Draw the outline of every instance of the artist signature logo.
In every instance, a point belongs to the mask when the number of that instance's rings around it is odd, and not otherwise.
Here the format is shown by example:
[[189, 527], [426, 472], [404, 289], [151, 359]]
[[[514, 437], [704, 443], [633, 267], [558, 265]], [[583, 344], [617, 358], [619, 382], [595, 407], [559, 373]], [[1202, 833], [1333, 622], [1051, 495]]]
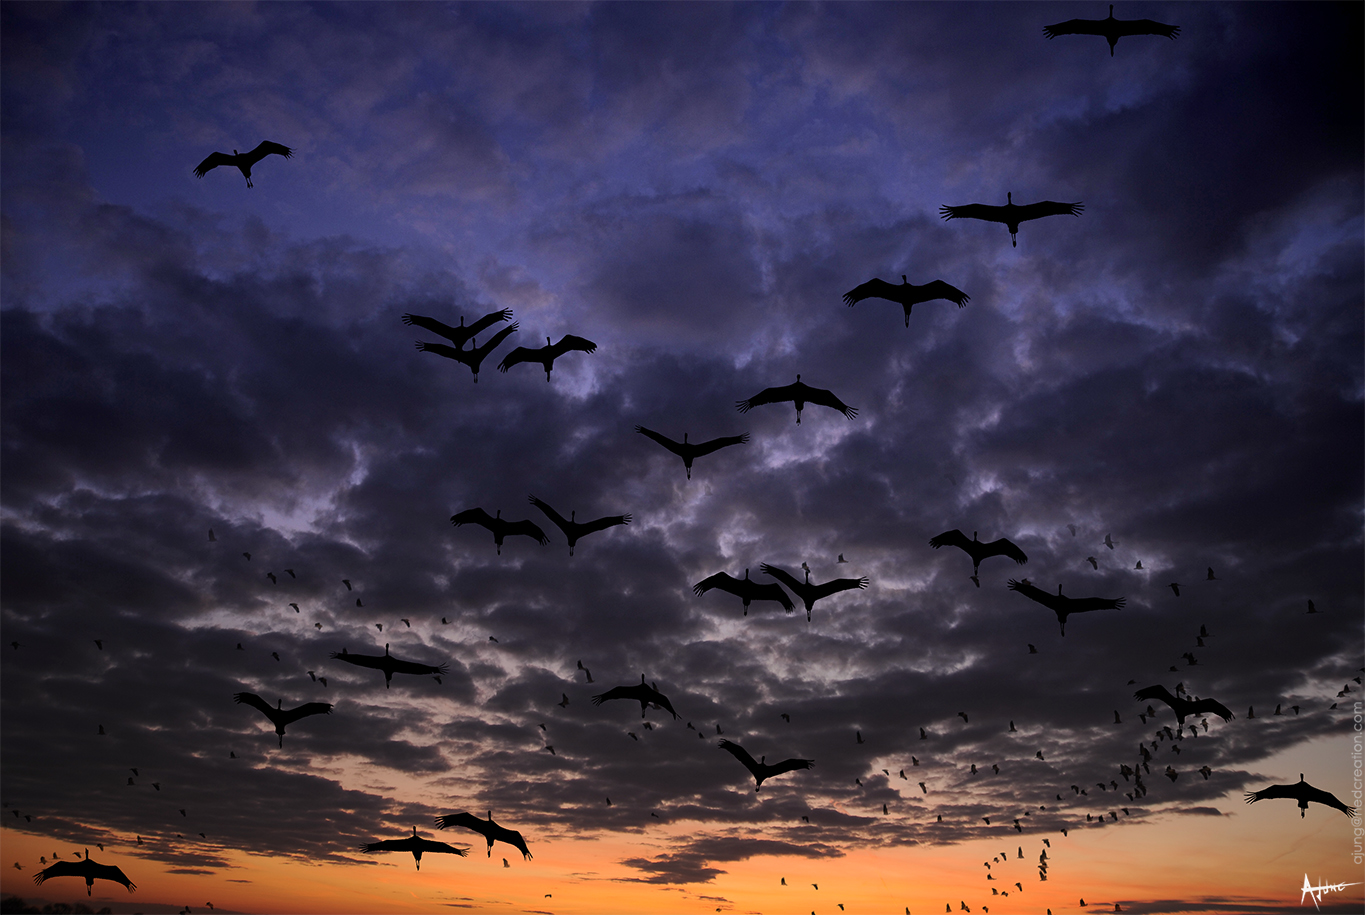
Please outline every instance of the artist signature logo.
[[1359, 883], [1344, 883], [1311, 885], [1305, 873], [1301, 896], [1301, 906], [1305, 896], [1312, 896], [1316, 909], [1324, 894], [1332, 892], [1340, 892], [1346, 887], [1354, 885], [1363, 885]]

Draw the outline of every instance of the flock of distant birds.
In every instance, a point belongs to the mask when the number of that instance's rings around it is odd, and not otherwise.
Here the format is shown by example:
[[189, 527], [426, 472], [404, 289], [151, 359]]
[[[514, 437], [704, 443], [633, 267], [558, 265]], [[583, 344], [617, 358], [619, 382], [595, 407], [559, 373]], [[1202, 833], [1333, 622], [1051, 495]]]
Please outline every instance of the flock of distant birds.
[[[698, 596], [715, 589], [740, 597], [746, 617], [752, 601], [774, 601], [790, 614], [796, 609], [783, 584], [804, 603], [809, 623], [814, 602], [842, 591], [867, 588], [868, 579], [842, 578], [812, 585], [809, 566], [803, 561], [804, 581], [776, 566], [762, 563], [759, 571], [777, 580], [769, 584], [753, 581], [747, 568], [741, 580], [719, 571], [692, 586]], [[476, 384], [482, 361], [520, 326], [515, 322], [493, 334], [482, 346], [476, 345], [476, 336], [513, 316], [509, 308], [488, 314], [469, 325], [453, 326], [431, 317], [409, 314], [403, 316], [403, 323], [428, 330], [449, 340], [451, 345], [418, 341], [415, 348], [454, 360], [470, 368]], [[1150, 775], [1150, 760], [1162, 739], [1178, 740], [1184, 737], [1187, 716], [1213, 714], [1227, 722], [1236, 716], [1217, 699], [1182, 696], [1184, 683], [1177, 684], [1175, 695], [1159, 684], [1137, 690], [1133, 696], [1140, 701], [1154, 700], [1164, 703], [1175, 713], [1179, 730], [1173, 733], [1168, 726], [1158, 730], [1149, 752], [1146, 744], [1140, 745], [1138, 767]], [[875, 278], [856, 287], [842, 297], [849, 307], [872, 297], [902, 304], [907, 328], [913, 305], [942, 298], [965, 308], [970, 296], [940, 279], [923, 285], [910, 284], [904, 274], [900, 286]], [[1010, 233], [1012, 245], [1017, 246], [1017, 233], [1022, 222], [1054, 215], [1080, 215], [1084, 204], [1047, 201], [1015, 206], [1009, 193], [1005, 207], [976, 204], [941, 207], [943, 219], [970, 218], [1003, 223]], [[1103, 20], [1074, 19], [1043, 27], [1047, 38], [1076, 34], [1104, 36], [1112, 54], [1119, 37], [1154, 34], [1174, 39], [1180, 28], [1148, 20], [1115, 20], [1111, 4], [1109, 16]], [[806, 403], [830, 407], [852, 420], [858, 413], [830, 391], [804, 385], [799, 374], [795, 383], [766, 389], [735, 405], [742, 414], [759, 405], [789, 402], [795, 404], [797, 425]], [[1028, 579], [1009, 580], [1006, 587], [1054, 611], [1064, 637], [1067, 618], [1072, 614], [1124, 607], [1125, 598], [1073, 598], [1062, 594], [1060, 583], [1055, 595], [1034, 586]], [[933, 537], [928, 544], [936, 550], [947, 545], [965, 551], [973, 561], [971, 581], [980, 588], [979, 566], [985, 559], [1002, 555], [1022, 566], [1028, 558], [1018, 546], [1004, 537], [985, 544], [978, 540], [975, 530], [970, 540], [956, 528]], [[557, 342], [538, 348], [516, 347], [505, 356], [497, 368], [504, 373], [519, 363], [541, 364], [549, 383], [555, 360], [571, 352], [595, 353], [596, 343], [575, 335], [565, 335]], [[492, 517], [482, 508], [470, 508], [453, 515], [450, 520], [455, 527], [473, 523], [491, 531], [499, 555], [506, 536], [525, 535], [543, 545], [549, 543], [545, 532], [531, 520], [511, 521], [502, 518], [500, 509]], [[438, 681], [448, 667], [393, 658], [386, 643], [384, 656], [349, 653], [345, 648], [329, 655], [334, 660], [383, 672], [387, 689], [395, 673], [434, 676]], [[494, 841], [506, 842], [519, 850], [528, 861], [532, 856], [521, 834], [495, 823], [490, 809], [485, 820], [465, 811], [436, 817], [436, 828], [465, 828], [484, 835], [490, 858]], [[73, 876], [85, 879], [88, 895], [95, 879], [107, 879], [122, 884], [132, 891], [135, 887], [120, 868], [91, 861], [88, 850], [75, 861], [57, 860], [34, 876], [37, 885], [54, 877]], [[255, 693], [237, 692], [233, 701], [256, 709], [273, 724], [281, 749], [286, 726], [308, 717], [332, 713], [332, 703], [310, 702], [285, 711], [279, 699], [275, 708]], [[1355, 810], [1331, 794], [1306, 782], [1302, 773], [1297, 784], [1271, 786], [1245, 795], [1246, 803], [1279, 798], [1296, 800], [1303, 817], [1310, 802], [1321, 803], [1353, 817]], [[686, 432], [681, 443], [638, 424], [634, 429], [682, 459], [688, 480], [692, 476], [693, 462], [720, 449], [749, 442], [749, 434], [722, 437], [698, 444], [690, 443]], [[764, 754], [757, 762], [739, 743], [721, 738], [718, 747], [733, 756], [755, 779], [757, 793], [765, 780], [794, 771], [811, 769], [815, 760], [793, 757], [768, 765]], [[265, 140], [248, 153], [212, 153], [193, 170], [198, 178], [220, 165], [238, 167], [250, 189], [252, 167], [268, 155], [292, 158], [292, 148]], [[632, 521], [630, 514], [604, 517], [580, 524], [573, 511], [567, 521], [553, 507], [532, 495], [528, 499], [566, 536], [571, 557], [580, 537]], [[679, 717], [670, 700], [642, 675], [640, 684], [616, 687], [591, 698], [595, 707], [612, 700], [630, 700], [639, 702], [642, 720], [650, 708], [668, 712], [675, 720]], [[410, 836], [361, 844], [362, 852], [409, 851], [419, 870], [423, 853], [466, 855], [468, 850], [419, 837], [415, 825]], [[1125, 781], [1134, 778], [1134, 790], [1126, 795], [1130, 801], [1148, 793], [1137, 768], [1123, 764], [1119, 771]], [[1040, 880], [1047, 880], [1048, 856], [1044, 848], [1039, 861]], [[1101, 790], [1118, 789], [1118, 781], [1096, 783]], [[1144, 723], [1156, 714], [1151, 705], [1140, 716]], [[1179, 773], [1168, 765], [1164, 774], [1174, 782]], [[1202, 646], [1209, 634], [1203, 626], [1197, 643]], [[1191, 666], [1198, 660], [1188, 651], [1183, 656]], [[1198, 770], [1207, 781], [1211, 769], [1207, 765]], [[1071, 786], [1077, 797], [1087, 792], [1077, 784]], [[1197, 725], [1188, 725], [1191, 738], [1199, 734]], [[1103, 543], [1112, 550], [1115, 544], [1107, 534]], [[1016, 817], [1013, 828], [1022, 833], [1021, 821]], [[1097, 560], [1091, 555], [1085, 560], [1097, 569]], [[1179, 583], [1168, 585], [1179, 598]], [[559, 706], [567, 706], [569, 697], [565, 693]], [[1114, 711], [1115, 723], [1122, 723], [1119, 711]], [[920, 739], [928, 739], [926, 730], [920, 727]], [[856, 743], [863, 744], [861, 731], [856, 732]], [[1209, 567], [1207, 580], [1218, 580]], [[1310, 599], [1308, 613], [1318, 612]], [[1038, 653], [1034, 645], [1028, 645], [1030, 655]], [[591, 683], [591, 672], [579, 664]], [[927, 794], [927, 784], [921, 780], [919, 787]], [[1004, 852], [994, 861], [1009, 860]], [[1254, 708], [1248, 709], [1248, 718], [1255, 718]], [[1348, 683], [1339, 696], [1352, 690]], [[327, 681], [308, 671], [314, 680]], [[967, 724], [967, 712], [958, 712]], [[971, 764], [971, 774], [977, 773], [977, 765]], [[992, 894], [1009, 895], [993, 888]], [[1076, 532], [1075, 525], [1069, 525], [1073, 537]], [[918, 759], [912, 756], [912, 765], [919, 765]], [[960, 909], [971, 911], [964, 901]], [[1200, 723], [1208, 730], [1207, 718]], [[217, 540], [210, 529], [209, 540]], [[1035, 757], [1044, 759], [1041, 749]], [[268, 572], [272, 583], [278, 579]], [[1143, 569], [1139, 559], [1135, 569]], [[553, 754], [553, 745], [545, 747]], [[902, 768], [900, 778], [907, 778]]]

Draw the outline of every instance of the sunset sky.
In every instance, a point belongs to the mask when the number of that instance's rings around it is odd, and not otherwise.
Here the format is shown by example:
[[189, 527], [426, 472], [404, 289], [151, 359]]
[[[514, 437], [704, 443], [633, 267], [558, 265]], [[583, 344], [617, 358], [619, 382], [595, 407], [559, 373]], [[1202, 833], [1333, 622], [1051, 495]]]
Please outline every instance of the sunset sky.
[[[1304, 779], [1358, 807], [1365, 642], [1365, 91], [1362, 4], [1116, 3], [1115, 15], [1179, 25], [1179, 37], [1043, 36], [1043, 25], [1106, 15], [1108, 3], [911, 4], [78, 4], [0, 3], [0, 631], [0, 891], [127, 912], [231, 912], [858, 913], [1301, 912], [1303, 884], [1363, 882], [1361, 818], [1283, 798], [1244, 804], [1244, 793]], [[769, 583], [763, 563], [803, 576], [869, 580], [803, 610], [692, 587], [717, 571]], [[448, 343], [402, 315], [466, 324], [506, 308], [519, 328], [472, 372], [414, 343]], [[939, 217], [941, 205], [1083, 202], [1084, 210], [1020, 226]], [[957, 286], [971, 301], [916, 304], [842, 300], [858, 283], [902, 278]], [[1155, 684], [1223, 702], [1233, 712], [1180, 732], [1171, 707], [1132, 695]], [[1006, 584], [1025, 577], [1048, 594], [1126, 599], [1125, 607], [1058, 618]], [[47, 864], [86, 850], [137, 884], [32, 879]], [[858, 409], [853, 419], [818, 404], [735, 405], [797, 377]], [[461, 810], [521, 831], [534, 858], [465, 830], [436, 830], [434, 817]], [[1029, 561], [971, 557], [928, 540], [951, 529], [1015, 542]], [[528, 496], [585, 519], [630, 513], [632, 522], [568, 543]], [[192, 173], [209, 153], [250, 150], [265, 139], [294, 149], [256, 164], [250, 190], [235, 167]], [[748, 433], [749, 441], [697, 459], [692, 472], [635, 426], [694, 442]], [[500, 372], [504, 355], [571, 333], [597, 350]], [[449, 522], [475, 506], [544, 528], [548, 545]], [[814, 759], [813, 768], [755, 781], [718, 743], [724, 737], [769, 760]], [[285, 706], [334, 704], [277, 735], [263, 714], [232, 700], [244, 690]], [[334, 660], [331, 653], [382, 655], [448, 668], [393, 678]], [[680, 715], [591, 697], [646, 677]], [[411, 833], [470, 854], [362, 853], [359, 845]], [[1321, 897], [1321, 912], [1360, 912], [1360, 884]]]

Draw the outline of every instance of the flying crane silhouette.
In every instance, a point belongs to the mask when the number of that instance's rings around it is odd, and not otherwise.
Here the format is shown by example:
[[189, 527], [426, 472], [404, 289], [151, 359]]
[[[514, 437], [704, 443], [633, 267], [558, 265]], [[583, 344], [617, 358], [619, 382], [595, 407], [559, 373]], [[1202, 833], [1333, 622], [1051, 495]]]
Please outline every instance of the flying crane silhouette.
[[436, 818], [436, 826], [441, 829], [460, 827], [470, 829], [483, 835], [487, 839], [488, 855], [491, 859], [491, 850], [495, 841], [501, 841], [513, 846], [522, 852], [525, 860], [531, 860], [532, 856], [520, 832], [500, 826], [493, 820], [490, 809], [487, 820], [482, 820], [467, 812], [443, 815]]
[[1108, 41], [1112, 58], [1117, 41], [1122, 37], [1141, 35], [1150, 35], [1167, 37], [1174, 40], [1180, 30], [1179, 26], [1173, 26], [1147, 19], [1133, 20], [1120, 20], [1113, 17], [1114, 4], [1110, 4], [1108, 18], [1101, 20], [1073, 19], [1052, 25], [1043, 26], [1043, 31], [1049, 40], [1059, 35], [1070, 35], [1074, 34], [1102, 36]]
[[254, 187], [251, 177], [251, 168], [268, 154], [279, 154], [286, 158], [292, 158], [292, 148], [280, 144], [264, 140], [254, 149], [245, 153], [240, 153], [234, 148], [232, 155], [219, 152], [213, 152], [194, 168], [195, 177], [201, 178], [210, 170], [221, 165], [238, 167], [244, 177], [248, 188]]
[[328, 657], [358, 666], [380, 670], [385, 674], [386, 689], [390, 687], [392, 677], [394, 673], [421, 675], [433, 674], [442, 675], [447, 674], [448, 664], [431, 665], [394, 658], [389, 653], [389, 643], [385, 643], [385, 656], [352, 655], [344, 648], [340, 653], [331, 652]]
[[556, 343], [551, 344], [547, 335], [547, 346], [537, 348], [517, 347], [507, 354], [497, 368], [505, 374], [511, 366], [525, 362], [533, 362], [541, 364], [545, 371], [547, 384], [550, 380], [551, 370], [556, 359], [571, 351], [594, 353], [597, 347], [595, 343], [582, 337], [571, 335], [565, 335]]
[[940, 214], [943, 219], [968, 218], [1005, 223], [1011, 236], [1012, 246], [1017, 247], [1016, 237], [1020, 222], [1056, 215], [1067, 215], [1080, 216], [1083, 209], [1083, 203], [1061, 203], [1050, 201], [1043, 201], [1026, 205], [1012, 205], [1012, 192], [1007, 192], [1007, 206], [975, 204], [956, 206], [941, 206]]
[[359, 847], [362, 852], [372, 853], [378, 851], [410, 851], [415, 858], [417, 870], [420, 870], [421, 857], [425, 853], [449, 853], [467, 857], [467, 850], [444, 843], [420, 838], [416, 833], [416, 827], [414, 827], [412, 836], [396, 840], [385, 840], [361, 844]]
[[1265, 799], [1288, 798], [1297, 800], [1301, 813], [1301, 818], [1305, 816], [1309, 801], [1316, 802], [1340, 810], [1349, 817], [1355, 816], [1355, 808], [1347, 805], [1330, 793], [1315, 787], [1305, 781], [1302, 772], [1299, 783], [1290, 785], [1272, 785], [1258, 792], [1245, 792], [1245, 801], [1249, 804]]
[[908, 284], [907, 275], [902, 275], [903, 284], [895, 285], [876, 277], [855, 287], [843, 295], [843, 301], [850, 307], [868, 298], [880, 298], [901, 304], [904, 312], [905, 326], [908, 328], [913, 305], [936, 299], [945, 299], [956, 303], [959, 308], [965, 307], [971, 296], [939, 279], [923, 285]]
[[512, 309], [503, 309], [484, 316], [468, 326], [464, 325], [464, 317], [460, 316], [460, 324], [457, 328], [430, 317], [404, 313], [401, 321], [406, 325], [417, 326], [447, 338], [454, 344], [456, 349], [463, 349], [468, 342], [481, 332], [499, 321], [510, 321], [513, 314]]
[[963, 549], [973, 560], [973, 579], [979, 588], [978, 570], [980, 562], [986, 558], [999, 555], [1005, 556], [1022, 565], [1028, 561], [1027, 557], [1019, 547], [1006, 538], [1000, 538], [989, 543], [982, 543], [977, 538], [977, 531], [973, 531], [973, 536], [970, 542], [960, 530], [954, 529], [940, 534], [930, 539], [929, 545], [935, 549], [945, 546], [951, 546]]
[[739, 412], [746, 413], [755, 406], [774, 403], [793, 402], [796, 409], [798, 426], [801, 421], [801, 412], [807, 403], [822, 405], [841, 411], [849, 420], [857, 415], [858, 410], [845, 404], [829, 390], [813, 388], [801, 382], [801, 377], [798, 373], [796, 383], [784, 386], [767, 388], [747, 400], [738, 401], [736, 405]]
[[73, 862], [58, 861], [34, 875], [34, 883], [39, 886], [48, 879], [56, 877], [73, 876], [84, 878], [89, 896], [95, 879], [106, 879], [123, 884], [131, 893], [136, 887], [118, 866], [100, 864], [89, 859], [88, 847], [85, 851], [86, 859]]
[[1172, 695], [1164, 686], [1158, 684], [1138, 690], [1133, 694], [1137, 700], [1159, 700], [1170, 706], [1177, 716], [1178, 724], [1183, 725], [1186, 717], [1190, 715], [1213, 712], [1226, 721], [1231, 720], [1235, 716], [1225, 705], [1211, 698], [1191, 700]]
[[640, 425], [635, 425], [635, 431], [648, 437], [683, 459], [687, 478], [690, 479], [693, 461], [698, 457], [707, 455], [724, 447], [740, 444], [748, 444], [750, 434], [744, 433], [737, 436], [719, 437], [700, 444], [692, 444], [687, 441], [688, 433], [684, 433], [684, 440], [680, 443]]
[[246, 692], [234, 693], [234, 701], [239, 704], [246, 704], [260, 711], [274, 724], [281, 748], [286, 726], [304, 717], [321, 714], [331, 714], [333, 705], [329, 703], [311, 702], [289, 710], [282, 710], [282, 700], [277, 701], [277, 708], [272, 708], [257, 694]]
[[806, 582], [801, 582], [780, 568], [763, 563], [760, 567], [760, 571], [777, 579], [804, 602], [810, 623], [814, 603], [818, 600], [844, 590], [867, 588], [869, 582], [867, 578], [854, 579], [844, 578], [831, 580], [814, 586], [809, 581], [810, 572], [806, 569], [805, 574]]
[[744, 579], [737, 579], [722, 571], [709, 576], [693, 586], [694, 593], [699, 596], [709, 590], [718, 589], [740, 597], [743, 603], [745, 617], [753, 600], [773, 600], [779, 602], [788, 613], [793, 612], [794, 606], [791, 600], [777, 583], [759, 583], [749, 578], [749, 569], [746, 567]]
[[417, 341], [415, 346], [419, 351], [430, 352], [452, 359], [470, 368], [473, 374], [474, 383], [478, 383], [478, 377], [482, 361], [509, 335], [519, 329], [519, 322], [513, 322], [507, 327], [500, 330], [481, 346], [472, 345], [467, 349], [432, 343]]
[[546, 515], [566, 535], [569, 548], [569, 555], [573, 557], [575, 545], [578, 539], [590, 533], [603, 530], [613, 526], [629, 524], [633, 516], [628, 513], [623, 515], [602, 517], [590, 522], [580, 523], [576, 522], [576, 513], [572, 511], [570, 519], [566, 520], [544, 501], [530, 494], [529, 501]]
[[678, 717], [669, 700], [653, 686], [645, 683], [645, 675], [641, 673], [641, 684], [629, 686], [619, 686], [591, 698], [593, 705], [599, 706], [605, 701], [623, 699], [640, 701], [641, 709], [641, 717], [644, 718], [648, 705], [669, 711], [676, 720]]
[[451, 516], [450, 521], [456, 527], [471, 523], [485, 527], [493, 533], [496, 548], [499, 555], [506, 535], [523, 535], [530, 536], [542, 545], [548, 544], [548, 538], [540, 527], [528, 519], [514, 522], [501, 519], [499, 508], [495, 517], [489, 517], [484, 509], [475, 507]]
[[1007, 583], [1008, 589], [1017, 591], [1026, 597], [1052, 609], [1058, 618], [1061, 628], [1061, 633], [1064, 637], [1066, 618], [1071, 614], [1106, 609], [1121, 609], [1126, 603], [1126, 598], [1109, 599], [1096, 597], [1084, 598], [1072, 598], [1062, 595], [1060, 583], [1057, 595], [1052, 595], [1036, 587], [1027, 579], [1020, 581], [1010, 579]]
[[766, 764], [766, 754], [757, 761], [741, 746], [727, 739], [723, 739], [719, 742], [718, 747], [734, 756], [756, 779], [756, 792], [760, 791], [762, 782], [771, 777], [791, 771], [811, 768], [815, 760], [795, 758], [789, 758], [774, 764]]

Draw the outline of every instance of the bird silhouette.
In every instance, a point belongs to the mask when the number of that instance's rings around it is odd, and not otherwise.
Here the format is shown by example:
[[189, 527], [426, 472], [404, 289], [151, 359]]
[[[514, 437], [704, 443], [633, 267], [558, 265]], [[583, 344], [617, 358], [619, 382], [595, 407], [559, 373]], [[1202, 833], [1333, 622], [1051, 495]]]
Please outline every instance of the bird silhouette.
[[1158, 684], [1141, 689], [1134, 693], [1135, 698], [1141, 700], [1159, 700], [1169, 705], [1177, 716], [1178, 724], [1182, 725], [1188, 715], [1211, 712], [1216, 714], [1225, 721], [1231, 720], [1235, 716], [1226, 706], [1216, 700], [1209, 698], [1190, 700], [1173, 695], [1163, 686]]
[[1043, 31], [1049, 40], [1059, 35], [1094, 35], [1104, 37], [1108, 42], [1113, 58], [1115, 46], [1120, 37], [1142, 35], [1162, 36], [1174, 40], [1180, 30], [1179, 26], [1168, 25], [1148, 19], [1130, 20], [1120, 20], [1113, 17], [1114, 5], [1110, 4], [1108, 17], [1102, 20], [1074, 19], [1043, 27]]
[[844, 590], [867, 588], [869, 582], [866, 577], [859, 579], [836, 579], [813, 586], [809, 581], [809, 572], [806, 572], [806, 582], [801, 582], [780, 568], [763, 563], [760, 567], [760, 571], [775, 578], [795, 594], [804, 602], [810, 623], [814, 603], [818, 600]]
[[940, 280], [921, 285], [909, 284], [906, 275], [902, 275], [903, 282], [900, 286], [875, 278], [857, 286], [843, 296], [843, 301], [850, 307], [868, 298], [880, 298], [899, 303], [903, 306], [905, 325], [908, 328], [913, 305], [932, 300], [945, 299], [956, 303], [959, 308], [965, 307], [970, 298], [966, 293]]
[[277, 584], [277, 578], [273, 572], [267, 572], [266, 575], [272, 582], [272, 584]]
[[234, 693], [234, 701], [239, 704], [246, 704], [260, 711], [274, 724], [281, 748], [286, 726], [304, 717], [321, 714], [331, 714], [333, 705], [329, 703], [310, 702], [289, 710], [282, 710], [282, 699], [277, 703], [277, 708], [272, 708], [257, 694], [246, 692]]
[[354, 665], [383, 671], [385, 676], [386, 690], [390, 686], [393, 673], [399, 673], [420, 675], [431, 674], [446, 674], [448, 669], [448, 664], [442, 664], [438, 666], [403, 660], [389, 656], [389, 643], [385, 643], [385, 656], [351, 655], [344, 647], [341, 653], [331, 652], [328, 657]]
[[681, 458], [684, 463], [687, 479], [690, 479], [693, 461], [698, 457], [710, 454], [724, 447], [748, 443], [750, 434], [746, 433], [737, 436], [719, 437], [700, 444], [692, 444], [687, 441], [689, 433], [684, 433], [684, 440], [680, 443], [640, 425], [635, 425], [635, 431], [646, 436]]
[[1168, 585], [1172, 590], [1175, 596], [1180, 597], [1179, 584], [1173, 582]]
[[1015, 591], [1053, 610], [1059, 621], [1062, 635], [1064, 636], [1066, 619], [1071, 614], [1106, 609], [1121, 609], [1126, 603], [1126, 598], [1109, 599], [1096, 597], [1082, 598], [1070, 598], [1061, 594], [1061, 584], [1056, 595], [1052, 595], [1036, 587], [1027, 579], [1020, 581], [1011, 579], [1007, 583], [1007, 588]]
[[833, 408], [841, 412], [849, 419], [855, 418], [858, 411], [844, 403], [830, 391], [811, 387], [799, 381], [801, 377], [798, 373], [796, 383], [784, 386], [767, 388], [747, 400], [738, 401], [736, 405], [739, 412], [746, 413], [755, 406], [774, 403], [793, 402], [796, 409], [798, 426], [801, 421], [801, 413], [807, 403], [817, 404]]
[[370, 853], [380, 851], [410, 851], [415, 858], [417, 870], [420, 870], [420, 864], [423, 853], [448, 853], [466, 857], [468, 851], [445, 843], [424, 839], [418, 836], [414, 826], [412, 836], [395, 840], [385, 840], [361, 844], [359, 847], [362, 852]]
[[548, 538], [540, 527], [528, 519], [514, 522], [501, 519], [499, 508], [495, 517], [491, 517], [481, 508], [471, 508], [451, 516], [450, 521], [456, 527], [472, 523], [485, 527], [493, 533], [495, 545], [499, 555], [506, 536], [513, 535], [525, 535], [534, 539], [542, 545], [548, 544]]
[[530, 494], [529, 499], [530, 503], [542, 511], [567, 537], [570, 557], [574, 555], [574, 549], [578, 539], [588, 534], [606, 529], [612, 526], [630, 524], [633, 515], [605, 516], [589, 522], [576, 523], [576, 513], [571, 511], [571, 517], [567, 520], [560, 515], [547, 503]]
[[811, 768], [815, 762], [809, 759], [789, 758], [774, 764], [766, 764], [766, 754], [757, 761], [741, 746], [727, 739], [722, 739], [718, 744], [719, 748], [733, 755], [756, 779], [756, 792], [760, 791], [762, 782], [771, 777], [791, 771]]
[[1109, 549], [1113, 550], [1117, 542], [1112, 541], [1111, 535], [1107, 532], [1103, 542]]
[[457, 348], [441, 344], [416, 341], [416, 349], [423, 352], [429, 352], [452, 359], [470, 368], [473, 374], [474, 383], [478, 383], [478, 376], [482, 362], [506, 337], [519, 329], [519, 322], [514, 322], [493, 335], [481, 346], [472, 345], [466, 349]]
[[500, 321], [510, 321], [513, 313], [511, 309], [504, 309], [488, 314], [465, 327], [463, 315], [459, 318], [460, 324], [457, 328], [430, 317], [404, 313], [401, 321], [406, 325], [417, 326], [447, 338], [454, 344], [456, 349], [461, 349], [478, 334]]
[[646, 709], [650, 705], [669, 711], [676, 720], [678, 717], [669, 700], [653, 686], [646, 684], [643, 672], [640, 685], [615, 687], [602, 694], [591, 697], [592, 705], [599, 706], [605, 701], [623, 699], [639, 701], [641, 706], [641, 718], [645, 716]]
[[57, 861], [34, 875], [34, 884], [40, 885], [50, 878], [72, 876], [84, 878], [89, 896], [95, 879], [106, 879], [123, 884], [131, 893], [136, 887], [118, 866], [100, 864], [89, 859], [88, 847], [85, 851], [85, 859], [73, 862]]
[[780, 585], [773, 583], [758, 583], [749, 578], [749, 569], [746, 568], [744, 579], [737, 579], [722, 571], [709, 576], [693, 586], [694, 593], [699, 596], [709, 590], [718, 589], [742, 598], [744, 615], [746, 616], [751, 602], [755, 600], [776, 600], [789, 613], [794, 611], [794, 604]]
[[208, 528], [208, 538], [210, 542], [216, 542], [217, 539], [214, 533], [212, 528]]
[[532, 856], [520, 832], [500, 826], [493, 820], [490, 809], [487, 819], [483, 820], [467, 812], [443, 815], [436, 818], [436, 826], [441, 829], [460, 827], [470, 829], [483, 835], [487, 841], [488, 855], [491, 859], [491, 850], [495, 841], [501, 841], [513, 846], [522, 852], [525, 860], [530, 860]]
[[1092, 556], [1086, 557], [1085, 561], [1090, 563], [1095, 570], [1097, 570], [1098, 566], [1096, 558]]
[[244, 177], [248, 188], [254, 187], [251, 177], [251, 168], [267, 155], [276, 154], [291, 159], [293, 150], [281, 144], [263, 140], [255, 149], [245, 153], [240, 153], [234, 148], [232, 155], [219, 152], [213, 152], [194, 168], [195, 177], [202, 178], [209, 171], [219, 166], [236, 166]]
[[940, 214], [943, 219], [968, 218], [1004, 223], [1010, 232], [1013, 247], [1017, 247], [1016, 236], [1020, 222], [1055, 215], [1067, 215], [1080, 216], [1083, 209], [1083, 203], [1063, 203], [1044, 201], [1020, 206], [1012, 204], [1012, 193], [1007, 193], [1007, 204], [1003, 206], [972, 204], [957, 206], [941, 206]]
[[556, 359], [571, 351], [594, 353], [597, 347], [595, 343], [582, 337], [571, 335], [565, 335], [556, 343], [551, 344], [547, 335], [547, 346], [537, 348], [517, 347], [507, 354], [498, 367], [501, 372], [507, 372], [511, 366], [526, 362], [533, 362], [541, 364], [546, 374], [547, 384], [550, 380], [551, 370]]
[[1214, 574], [1212, 567], [1208, 567], [1206, 580], [1210, 581], [1221, 580], [1217, 578]]
[[982, 543], [977, 538], [977, 532], [973, 531], [973, 537], [969, 541], [960, 530], [954, 529], [940, 534], [930, 539], [929, 545], [936, 550], [944, 546], [955, 546], [967, 553], [973, 560], [973, 576], [977, 575], [980, 562], [989, 557], [1000, 555], [1013, 559], [1018, 565], [1028, 562], [1027, 557], [1019, 547], [1006, 538], [1000, 538], [989, 543]]

